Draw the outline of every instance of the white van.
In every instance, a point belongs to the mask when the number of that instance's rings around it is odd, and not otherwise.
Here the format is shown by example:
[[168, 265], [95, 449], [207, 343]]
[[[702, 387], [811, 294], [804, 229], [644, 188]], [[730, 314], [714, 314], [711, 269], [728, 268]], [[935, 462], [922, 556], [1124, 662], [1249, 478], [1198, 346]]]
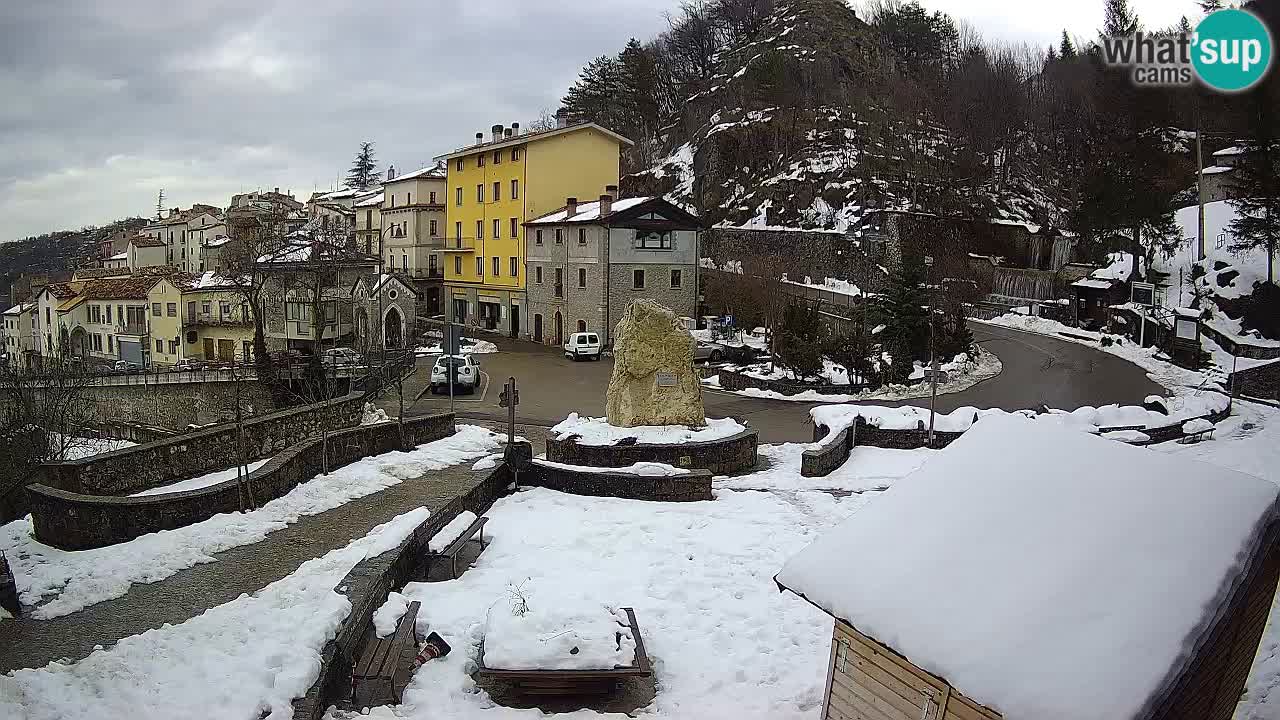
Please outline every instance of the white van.
[[593, 332], [580, 332], [571, 334], [563, 347], [565, 356], [575, 361], [581, 358], [585, 358], [599, 360], [602, 353], [602, 347], [598, 334]]

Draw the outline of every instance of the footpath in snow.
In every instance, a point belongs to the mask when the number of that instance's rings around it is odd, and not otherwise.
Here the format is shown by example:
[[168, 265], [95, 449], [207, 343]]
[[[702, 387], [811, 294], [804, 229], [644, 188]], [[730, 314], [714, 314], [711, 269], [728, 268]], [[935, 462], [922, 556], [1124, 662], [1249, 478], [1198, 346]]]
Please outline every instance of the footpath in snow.
[[[215, 553], [256, 542], [306, 516], [315, 515], [418, 476], [493, 453], [500, 445], [500, 435], [478, 426], [458, 425], [456, 435], [404, 452], [393, 452], [364, 459], [315, 478], [253, 511], [219, 514], [208, 520], [178, 529], [148, 534], [124, 543], [90, 550], [64, 551], [35, 541], [31, 516], [0, 526], [0, 546], [13, 568], [22, 604], [35, 606], [30, 615], [38, 620], [58, 617], [125, 594], [134, 583], [158, 582], [196, 564], [215, 562]], [[156, 489], [168, 493], [174, 486]]]

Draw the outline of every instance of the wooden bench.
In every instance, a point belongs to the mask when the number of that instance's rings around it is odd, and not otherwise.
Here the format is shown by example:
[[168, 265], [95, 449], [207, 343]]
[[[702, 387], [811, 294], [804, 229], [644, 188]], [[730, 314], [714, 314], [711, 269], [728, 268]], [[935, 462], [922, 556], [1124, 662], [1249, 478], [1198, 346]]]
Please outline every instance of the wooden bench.
[[370, 629], [370, 637], [353, 666], [352, 677], [352, 704], [356, 709], [399, 703], [413, 670], [413, 662], [418, 650], [415, 626], [420, 603], [415, 601], [409, 604], [395, 630], [389, 637], [380, 638]]
[[1191, 433], [1186, 433], [1176, 441], [1181, 444], [1193, 444], [1208, 439], [1212, 439], [1216, 427]]
[[635, 645], [634, 665], [609, 669], [579, 670], [538, 669], [513, 670], [485, 668], [482, 651], [476, 677], [481, 680], [504, 683], [516, 691], [528, 695], [595, 695], [606, 694], [619, 688], [624, 680], [635, 678], [648, 678], [652, 676], [652, 671], [635, 615], [632, 608], [622, 608], [627, 615]]
[[483, 528], [489, 518], [481, 516], [471, 523], [466, 530], [448, 545], [444, 550], [437, 553], [429, 553], [428, 557], [427, 572], [429, 576], [432, 561], [437, 557], [449, 559], [451, 571], [450, 578], [455, 580], [458, 576], [456, 564], [458, 556], [473, 536], [478, 536], [482, 551], [485, 546], [483, 535]]

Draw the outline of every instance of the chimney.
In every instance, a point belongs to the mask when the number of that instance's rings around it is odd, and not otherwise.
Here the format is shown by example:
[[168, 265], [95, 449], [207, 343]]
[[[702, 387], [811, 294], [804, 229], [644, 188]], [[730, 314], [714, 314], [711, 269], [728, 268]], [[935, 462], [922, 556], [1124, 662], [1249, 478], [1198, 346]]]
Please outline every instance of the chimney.
[[278, 195], [280, 194], [280, 189], [279, 187], [275, 187], [274, 189], [274, 193]]
[[618, 185], [609, 184], [611, 185], [606, 185], [605, 190], [606, 192], [611, 198], [616, 200], [618, 197]]
[[477, 132], [475, 137], [476, 139], [476, 144], [482, 144], [483, 142], [483, 133], [481, 132]]
[[517, 122], [513, 122], [511, 125], [512, 133], [517, 136], [520, 134], [520, 124]]
[[602, 194], [599, 198], [599, 216], [603, 218], [611, 213], [612, 208], [611, 208], [613, 197], [609, 194]]
[[396, 174], [395, 170], [394, 165], [389, 165], [387, 172], [387, 180], [390, 181], [395, 179]]
[[513, 127], [507, 127], [504, 131], [504, 138], [511, 138], [513, 135]]
[[496, 142], [502, 139], [503, 126], [499, 124], [496, 124], [491, 127], [492, 141]]
[[565, 128], [568, 124], [568, 112], [562, 107], [557, 110], [555, 114], [556, 126], [558, 128]]
[[568, 197], [566, 200], [566, 204], [565, 208], [566, 212], [566, 219], [573, 217], [577, 212], [577, 197]]

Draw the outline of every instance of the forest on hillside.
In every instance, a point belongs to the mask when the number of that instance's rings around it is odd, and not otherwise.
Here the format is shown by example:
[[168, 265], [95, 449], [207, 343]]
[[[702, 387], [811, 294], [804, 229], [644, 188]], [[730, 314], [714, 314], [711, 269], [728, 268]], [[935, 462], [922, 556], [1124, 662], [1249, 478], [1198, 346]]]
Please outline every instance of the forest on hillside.
[[[1104, 5], [1105, 23], [1096, 37], [1063, 36], [1050, 48], [987, 41], [971, 24], [902, 0], [871, 0], [856, 9], [839, 0], [687, 0], [658, 37], [631, 41], [615, 55], [591, 59], [561, 101], [572, 117], [598, 122], [636, 141], [624, 156], [626, 191], [663, 193], [698, 210], [711, 223], [847, 229], [867, 210], [891, 208], [1066, 227], [1097, 244], [1118, 234], [1145, 253], [1177, 239], [1171, 211], [1194, 202], [1197, 130], [1202, 132], [1204, 157], [1243, 138], [1263, 149], [1259, 177], [1270, 173], [1272, 204], [1280, 212], [1274, 178], [1280, 163], [1276, 109], [1280, 104], [1280, 72], [1242, 95], [1224, 95], [1197, 88], [1137, 88], [1126, 72], [1104, 65], [1099, 47], [1100, 35], [1183, 32], [1220, 2], [1187, 3], [1189, 15], [1173, 28], [1149, 27], [1126, 0], [1086, 0]], [[1280, 0], [1258, 0], [1245, 6], [1280, 28]]]

